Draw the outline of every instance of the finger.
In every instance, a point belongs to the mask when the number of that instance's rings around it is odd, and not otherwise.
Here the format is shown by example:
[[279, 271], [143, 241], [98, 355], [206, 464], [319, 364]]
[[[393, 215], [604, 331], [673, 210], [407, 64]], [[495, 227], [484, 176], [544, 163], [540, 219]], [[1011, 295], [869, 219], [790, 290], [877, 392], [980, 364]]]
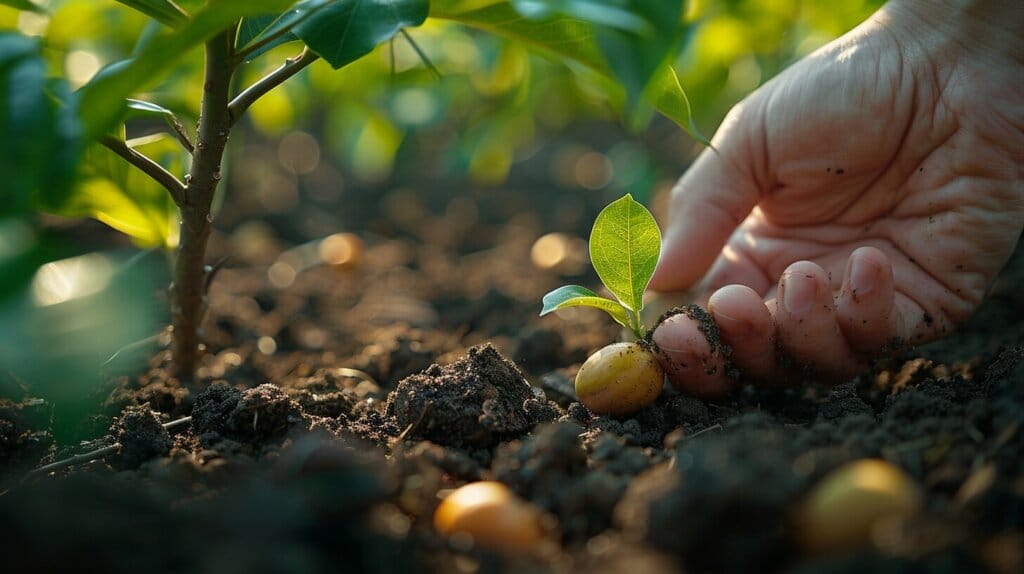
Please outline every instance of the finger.
[[682, 308], [683, 312], [671, 316], [662, 321], [654, 330], [653, 341], [656, 346], [656, 354], [670, 382], [685, 393], [708, 398], [722, 395], [733, 386], [727, 376], [725, 362], [722, 356], [719, 330], [708, 313], [696, 305], [688, 305]]
[[893, 268], [889, 258], [880, 250], [873, 247], [861, 247], [853, 252], [849, 258], [842, 285], [837, 298], [837, 320], [850, 348], [866, 357], [878, 357], [886, 347], [891, 347], [895, 338], [903, 334], [900, 315], [895, 312], [895, 289]]
[[716, 291], [709, 300], [709, 311], [720, 329], [722, 343], [731, 347], [731, 359], [744, 381], [762, 382], [774, 379], [776, 368], [776, 330], [772, 317], [760, 295], [749, 287], [741, 285], [729, 285]]
[[756, 136], [755, 130], [760, 129], [759, 106], [746, 101], [734, 108], [726, 118], [713, 141], [715, 149], [705, 149], [682, 177], [672, 193], [668, 223], [663, 242], [662, 254], [650, 286], [656, 290], [679, 290], [688, 288], [702, 276], [718, 255], [730, 235], [752, 210], [759, 197], [759, 188], [753, 169], [761, 163], [750, 152], [762, 138]]
[[844, 379], [857, 373], [864, 365], [848, 345], [838, 323], [832, 292], [827, 274], [819, 265], [806, 261], [799, 261], [789, 266], [780, 279], [774, 313], [780, 347], [784, 354], [794, 361], [794, 366], [801, 371], [809, 370], [828, 379]]

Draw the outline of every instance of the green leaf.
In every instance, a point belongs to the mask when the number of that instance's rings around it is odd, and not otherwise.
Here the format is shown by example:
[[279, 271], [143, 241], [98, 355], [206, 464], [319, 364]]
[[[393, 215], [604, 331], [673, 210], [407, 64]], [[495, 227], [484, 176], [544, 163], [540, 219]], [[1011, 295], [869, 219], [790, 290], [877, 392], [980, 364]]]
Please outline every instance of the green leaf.
[[283, 10], [293, 4], [294, 0], [248, 0], [244, 2], [228, 0], [210, 0], [206, 7], [196, 12], [188, 23], [180, 29], [162, 33], [144, 46], [132, 59], [116, 63], [103, 70], [79, 91], [80, 99], [79, 111], [86, 137], [92, 140], [104, 134], [114, 127], [124, 112], [124, 100], [152, 81], [181, 59], [193, 48], [226, 29], [241, 18]]
[[[269, 50], [279, 45], [300, 39], [292, 30], [295, 26], [304, 21], [329, 4], [331, 0], [303, 0], [295, 5], [291, 10], [279, 15], [262, 15], [244, 19], [241, 23], [236, 41], [236, 48], [241, 51], [254, 42], [266, 42], [264, 45], [248, 54], [246, 60], [250, 61]], [[275, 38], [267, 42], [267, 38]]]
[[[617, 78], [616, 73], [607, 60], [598, 41], [603, 27], [578, 17], [554, 13], [536, 18], [528, 18], [519, 13], [509, 1], [486, 2], [462, 0], [434, 0], [431, 5], [431, 17], [454, 21], [521, 42], [559, 60], [576, 62], [607, 78]], [[695, 129], [687, 100], [674, 71], [667, 63], [662, 63], [654, 72], [641, 96], [697, 140], [707, 144], [708, 140]], [[624, 85], [618, 88], [626, 92]]]
[[135, 99], [127, 99], [127, 107], [131, 110], [142, 113], [139, 115], [146, 115], [153, 114], [167, 116], [173, 116], [174, 114], [168, 109], [153, 103]]
[[[177, 243], [179, 213], [170, 196], [163, 187], [109, 149], [97, 143], [88, 147], [75, 194], [64, 203], [49, 210], [55, 214], [70, 217], [92, 217], [130, 236], [141, 246], [158, 246], [171, 247]], [[160, 134], [131, 147], [160, 163], [172, 173], [183, 172], [186, 154], [171, 137]]]
[[299, 24], [294, 29], [295, 34], [307, 44], [311, 50], [321, 56], [336, 70], [371, 52], [377, 45], [390, 39], [403, 28], [421, 25], [429, 13], [430, 3], [426, 0], [351, 0], [344, 2], [334, 2]]
[[46, 79], [46, 63], [38, 52], [39, 42], [16, 33], [0, 33], [0, 216], [26, 211], [33, 201], [60, 201], [68, 194], [81, 151], [80, 130], [74, 111], [74, 99], [64, 81]]
[[643, 295], [659, 259], [661, 239], [660, 231], [653, 217], [645, 207], [627, 194], [603, 209], [595, 220], [589, 243], [590, 256], [594, 267], [605, 286], [614, 294], [625, 307], [638, 315], [643, 307]]
[[554, 290], [546, 294], [542, 299], [543, 304], [540, 317], [559, 309], [580, 306], [586, 306], [600, 309], [606, 312], [617, 322], [625, 327], [629, 328], [629, 318], [625, 309], [620, 303], [600, 296], [596, 293], [584, 287], [575, 285], [567, 285]]
[[40, 6], [28, 0], [0, 0], [0, 4], [6, 5], [14, 8], [20, 10], [30, 11], [38, 13], [45, 13], [45, 10]]
[[120, 3], [133, 8], [165, 25], [175, 28], [182, 26], [188, 21], [188, 16], [175, 4], [168, 0], [116, 0]]

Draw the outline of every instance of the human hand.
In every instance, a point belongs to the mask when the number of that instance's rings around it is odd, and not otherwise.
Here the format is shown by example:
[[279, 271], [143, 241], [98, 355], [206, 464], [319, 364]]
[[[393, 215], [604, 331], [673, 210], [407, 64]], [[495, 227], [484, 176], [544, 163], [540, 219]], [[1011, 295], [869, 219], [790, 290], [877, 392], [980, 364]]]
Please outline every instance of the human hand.
[[[801, 61], [760, 88], [732, 110], [712, 140], [716, 150], [705, 150], [673, 190], [662, 258], [650, 287], [660, 291], [698, 288], [745, 381], [796, 384], [798, 374], [812, 370], [816, 378], [834, 381], [849, 378], [896, 345], [923, 343], [941, 337], [970, 316], [1013, 251], [1024, 224], [1024, 4], [1014, 0], [932, 2], [893, 0], [859, 27]], [[655, 329], [654, 340], [669, 356], [665, 371], [685, 391], [704, 396], [718, 395], [736, 383], [727, 376], [721, 349], [711, 349], [695, 320], [679, 314]]]

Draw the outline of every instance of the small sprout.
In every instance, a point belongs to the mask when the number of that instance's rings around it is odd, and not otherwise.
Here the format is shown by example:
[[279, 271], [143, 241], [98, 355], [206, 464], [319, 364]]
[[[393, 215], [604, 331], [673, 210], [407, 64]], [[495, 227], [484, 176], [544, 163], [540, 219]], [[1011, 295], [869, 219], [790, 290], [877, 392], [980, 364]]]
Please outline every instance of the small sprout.
[[575, 382], [575, 389], [579, 400], [593, 412], [618, 416], [629, 415], [654, 402], [662, 392], [664, 375], [656, 358], [643, 343], [631, 342], [611, 344], [591, 355], [578, 371]]
[[874, 530], [881, 524], [911, 516], [920, 510], [922, 497], [917, 485], [904, 471], [888, 462], [878, 459], [862, 459], [845, 465], [833, 471], [825, 477], [811, 490], [798, 512], [796, 524], [801, 542], [807, 550], [815, 553], [841, 551], [864, 545], [870, 541]]
[[[644, 294], [659, 259], [661, 236], [656, 221], [645, 207], [626, 194], [603, 209], [595, 220], [589, 242], [590, 258], [600, 278], [615, 299], [606, 298], [585, 287], [574, 285], [563, 286], [544, 295], [541, 316], [556, 310], [576, 306], [587, 306], [604, 310], [617, 322], [630, 330], [637, 339], [644, 339], [645, 329], [639, 320], [644, 304]], [[621, 416], [633, 413], [652, 403], [661, 393], [664, 375], [660, 365], [645, 343], [619, 343], [607, 346], [589, 357], [579, 370], [575, 384], [577, 396], [592, 412]]]
[[644, 328], [640, 321], [640, 314], [644, 305], [643, 296], [659, 259], [661, 238], [660, 231], [654, 218], [645, 207], [626, 194], [603, 209], [596, 218], [589, 241], [590, 258], [596, 271], [604, 284], [617, 300], [607, 299], [584, 287], [573, 285], [562, 287], [546, 294], [543, 299], [542, 316], [558, 309], [576, 306], [589, 306], [605, 310], [618, 322], [631, 330], [638, 340], [644, 337]]
[[481, 481], [465, 485], [457, 489], [441, 502], [434, 514], [434, 524], [436, 529], [445, 536], [464, 534], [472, 537], [474, 544], [494, 550], [511, 553], [533, 551], [543, 539], [543, 530], [541, 522], [541, 513], [536, 507], [513, 494], [504, 484], [492, 481]]

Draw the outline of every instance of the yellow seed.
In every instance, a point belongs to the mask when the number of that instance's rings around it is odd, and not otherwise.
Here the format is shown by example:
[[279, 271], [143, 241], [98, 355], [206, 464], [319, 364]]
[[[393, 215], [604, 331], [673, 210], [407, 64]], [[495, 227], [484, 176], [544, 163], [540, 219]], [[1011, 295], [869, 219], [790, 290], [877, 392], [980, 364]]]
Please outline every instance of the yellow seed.
[[654, 355], [638, 343], [615, 343], [601, 349], [589, 357], [577, 373], [575, 384], [576, 393], [581, 402], [595, 413], [623, 416], [636, 412], [655, 401], [662, 391], [664, 374]]
[[845, 465], [833, 471], [821, 480], [810, 492], [798, 512], [797, 521], [798, 535], [805, 548], [812, 552], [829, 552], [850, 549], [868, 543], [876, 526], [894, 519], [906, 518], [917, 512], [921, 506], [921, 494], [915, 482], [901, 469], [881, 459], [862, 459]]
[[472, 536], [474, 544], [494, 550], [513, 553], [533, 550], [542, 541], [541, 513], [536, 507], [518, 497], [502, 483], [491, 481], [481, 481], [468, 484], [457, 489], [441, 502], [434, 514], [434, 525], [437, 530], [447, 536], [462, 533]]

